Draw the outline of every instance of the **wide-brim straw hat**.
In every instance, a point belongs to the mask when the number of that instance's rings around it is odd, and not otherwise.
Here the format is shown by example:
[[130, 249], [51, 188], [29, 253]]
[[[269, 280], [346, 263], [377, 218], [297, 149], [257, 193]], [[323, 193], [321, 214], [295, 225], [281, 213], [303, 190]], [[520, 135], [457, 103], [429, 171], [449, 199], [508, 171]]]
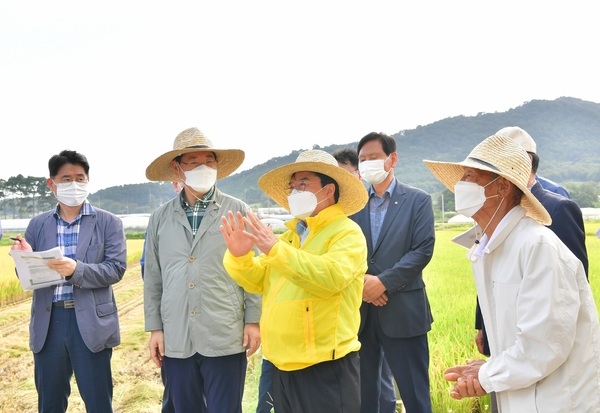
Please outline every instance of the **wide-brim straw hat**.
[[550, 225], [552, 221], [548, 212], [527, 187], [531, 171], [531, 161], [526, 151], [521, 148], [513, 139], [504, 136], [492, 135], [478, 144], [462, 162], [443, 162], [427, 160], [423, 161], [440, 182], [444, 184], [450, 191], [454, 192], [454, 186], [463, 176], [465, 167], [492, 172], [505, 178], [518, 187], [524, 194], [521, 200], [521, 205], [526, 211], [527, 215], [544, 225]]
[[227, 177], [235, 171], [242, 163], [245, 157], [244, 151], [237, 149], [219, 149], [215, 148], [210, 140], [206, 138], [202, 132], [194, 127], [185, 130], [176, 136], [173, 145], [173, 150], [166, 152], [154, 160], [146, 169], [146, 177], [151, 181], [179, 181], [180, 179], [170, 167], [170, 162], [178, 156], [187, 153], [201, 151], [207, 151], [215, 153], [217, 161], [217, 180]]
[[361, 181], [348, 171], [340, 167], [336, 159], [330, 154], [321, 150], [309, 150], [301, 152], [294, 163], [284, 165], [266, 173], [258, 179], [258, 185], [269, 197], [279, 205], [289, 211], [288, 196], [288, 189], [292, 174], [303, 171], [317, 172], [328, 176], [337, 182], [339, 189], [339, 198], [338, 202], [346, 215], [351, 215], [363, 209], [368, 199], [367, 190]]

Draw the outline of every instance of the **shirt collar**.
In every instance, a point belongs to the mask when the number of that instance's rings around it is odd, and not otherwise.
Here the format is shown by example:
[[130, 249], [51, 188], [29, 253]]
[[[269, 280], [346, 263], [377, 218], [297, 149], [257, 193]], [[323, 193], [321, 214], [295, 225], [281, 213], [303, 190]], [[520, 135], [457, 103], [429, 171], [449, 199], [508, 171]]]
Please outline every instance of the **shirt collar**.
[[[390, 183], [384, 193], [384, 196], [386, 192], [387, 193], [391, 196], [391, 195], [394, 191], [397, 184], [397, 181], [395, 177]], [[369, 188], [369, 197], [371, 197], [376, 194], [373, 188], [373, 186], [372, 184]]]
[[[209, 191], [194, 203], [194, 205], [199, 202], [206, 203], [210, 202], [215, 192], [215, 186], [213, 185]], [[180, 197], [181, 205], [184, 209], [193, 207], [193, 205], [189, 205], [185, 197], [185, 187], [184, 189], [180, 191]]]
[[[86, 199], [83, 203], [78, 215], [78, 217], [85, 215], [91, 215], [95, 213], [95, 211], [92, 205]], [[56, 205], [53, 211], [53, 215], [57, 218], [60, 217], [59, 211], [60, 205], [61, 204], [56, 204]]]

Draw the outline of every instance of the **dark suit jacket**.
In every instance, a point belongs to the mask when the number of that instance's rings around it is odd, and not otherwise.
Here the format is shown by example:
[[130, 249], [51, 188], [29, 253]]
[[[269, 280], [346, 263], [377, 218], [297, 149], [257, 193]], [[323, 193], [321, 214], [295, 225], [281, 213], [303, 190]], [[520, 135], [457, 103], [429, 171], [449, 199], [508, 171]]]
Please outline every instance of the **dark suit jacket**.
[[585, 232], [584, 223], [581, 210], [577, 204], [573, 201], [543, 188], [540, 183], [536, 181], [531, 190], [534, 196], [541, 202], [552, 218], [552, 223], [549, 227], [582, 263], [584, 267], [586, 275], [588, 274], [588, 260], [587, 251], [585, 243]]
[[[122, 221], [114, 215], [106, 211], [96, 208], [93, 215], [83, 215], [79, 232], [76, 254], [77, 265], [74, 275], [67, 280], [74, 285], [73, 291], [77, 323], [84, 342], [93, 353], [120, 344], [120, 336], [116, 303], [111, 285], [121, 280], [126, 270], [126, 244]], [[30, 349], [37, 354], [43, 347], [48, 333], [54, 290], [54, 286], [34, 290], [30, 326]], [[57, 246], [57, 223], [52, 211], [48, 211], [33, 218], [26, 229], [25, 237], [35, 251], [43, 251]]]
[[361, 323], [359, 334], [363, 329], [366, 317], [367, 308], [378, 313], [382, 328], [386, 335], [397, 338], [407, 338], [424, 334], [430, 330], [433, 319], [425, 289], [422, 272], [432, 257], [435, 239], [434, 220], [431, 199], [427, 193], [421, 190], [401, 183], [397, 181], [383, 223], [377, 244], [372, 246], [369, 204], [361, 211], [351, 217], [362, 229], [368, 245], [368, 274], [377, 275], [387, 289], [388, 304], [379, 307], [363, 302], [361, 309]]

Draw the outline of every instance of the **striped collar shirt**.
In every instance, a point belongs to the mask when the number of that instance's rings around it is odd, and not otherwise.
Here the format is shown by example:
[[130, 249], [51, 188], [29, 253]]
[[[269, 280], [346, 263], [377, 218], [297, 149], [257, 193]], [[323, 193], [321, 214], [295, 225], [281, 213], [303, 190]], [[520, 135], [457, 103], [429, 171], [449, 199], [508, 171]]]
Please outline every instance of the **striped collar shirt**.
[[[67, 257], [75, 260], [79, 234], [81, 223], [81, 219], [83, 215], [93, 215], [95, 212], [91, 204], [87, 200], [83, 203], [79, 214], [72, 222], [68, 222], [61, 218], [59, 212], [59, 205], [56, 206], [53, 213], [57, 223], [57, 245], [61, 250], [64, 257]], [[65, 282], [56, 286], [54, 292], [53, 302], [69, 300], [73, 300], [73, 288], [72, 284]]]

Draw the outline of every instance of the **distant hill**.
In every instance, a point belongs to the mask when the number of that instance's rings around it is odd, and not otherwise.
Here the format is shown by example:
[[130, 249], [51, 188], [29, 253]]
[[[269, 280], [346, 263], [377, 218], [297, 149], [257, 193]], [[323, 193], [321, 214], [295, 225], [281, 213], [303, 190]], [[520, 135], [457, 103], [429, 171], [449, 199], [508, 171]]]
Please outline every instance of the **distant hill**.
[[[393, 135], [397, 143], [399, 163], [394, 173], [402, 182], [419, 187], [432, 194], [442, 191], [443, 187], [423, 164], [422, 159], [454, 161], [462, 161], [475, 145], [501, 128], [507, 126], [520, 126], [529, 132], [536, 142], [540, 159], [539, 175], [562, 183], [581, 206], [599, 206], [586, 204], [598, 202], [600, 175], [600, 104], [569, 97], [562, 97], [552, 101], [533, 100], [505, 112], [480, 113], [475, 116], [459, 116], [447, 118], [415, 129], [401, 131]], [[173, 196], [173, 190], [171, 184], [148, 183], [107, 188], [90, 195], [90, 201], [116, 213], [134, 213], [149, 212]], [[274, 158], [264, 163], [219, 181], [218, 185], [220, 189], [249, 203], [270, 206], [268, 199], [257, 186], [258, 178], [271, 169], [295, 161], [299, 151], [293, 151], [286, 155]], [[345, 146], [355, 146], [362, 136], [357, 136], [355, 141], [344, 145], [333, 145], [314, 147], [331, 152]], [[586, 194], [586, 198], [579, 200], [573, 195], [582, 196]], [[585, 184], [584, 190], [578, 190], [580, 184]]]

